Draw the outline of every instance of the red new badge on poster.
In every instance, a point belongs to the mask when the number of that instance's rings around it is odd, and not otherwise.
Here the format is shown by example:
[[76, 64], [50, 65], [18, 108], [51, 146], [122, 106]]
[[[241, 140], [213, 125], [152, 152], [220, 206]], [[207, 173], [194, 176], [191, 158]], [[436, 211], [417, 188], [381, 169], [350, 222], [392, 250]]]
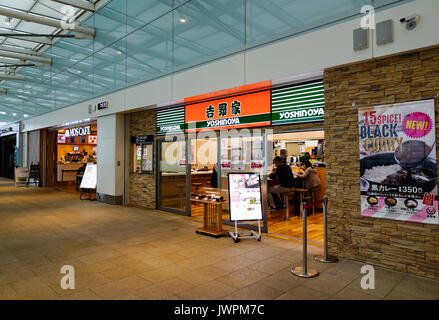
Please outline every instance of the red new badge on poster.
[[434, 202], [434, 195], [431, 195], [427, 193], [425, 193], [424, 196], [423, 200], [423, 204], [426, 205], [433, 206]]

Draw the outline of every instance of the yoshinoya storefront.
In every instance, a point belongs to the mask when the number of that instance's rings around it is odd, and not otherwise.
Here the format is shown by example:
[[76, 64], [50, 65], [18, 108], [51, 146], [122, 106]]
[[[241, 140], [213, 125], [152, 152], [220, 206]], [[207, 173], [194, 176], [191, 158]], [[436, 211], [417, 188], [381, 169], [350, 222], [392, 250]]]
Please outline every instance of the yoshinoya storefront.
[[[250, 172], [259, 174], [262, 182], [262, 197], [264, 204], [263, 231], [288, 236], [298, 240], [302, 236], [295, 226], [300, 223], [300, 217], [293, 214], [295, 203], [290, 199], [292, 207], [289, 211], [290, 218], [286, 219], [286, 208], [278, 206], [269, 210], [267, 200], [267, 192], [274, 182], [266, 176], [273, 171], [273, 159], [280, 156], [290, 168], [295, 176], [300, 170], [301, 160], [305, 155], [314, 164], [322, 183], [313, 195], [321, 199], [325, 193], [325, 165], [324, 152], [325, 138], [323, 129], [324, 105], [323, 80], [318, 79], [305, 79], [296, 83], [273, 87], [270, 81], [255, 84], [187, 98], [178, 106], [140, 112], [129, 115], [130, 131], [132, 142], [130, 150], [132, 157], [130, 169], [129, 198], [128, 203], [141, 207], [154, 208], [202, 219], [203, 209], [192, 200], [198, 195], [216, 197], [223, 197], [226, 201], [222, 207], [224, 224], [230, 223], [228, 203], [228, 173]], [[322, 208], [320, 206], [310, 219], [318, 230], [310, 241], [323, 242]]]
[[[153, 174], [130, 173], [129, 203], [136, 206], [170, 211], [195, 216], [198, 210], [190, 204], [190, 194], [197, 192], [198, 187], [209, 184], [224, 190], [224, 170], [257, 172], [268, 173], [270, 166], [265, 148], [269, 140], [273, 145], [273, 156], [286, 153], [292, 164], [296, 153], [307, 152], [323, 162], [325, 194], [328, 198], [328, 245], [330, 254], [425, 277], [439, 279], [439, 232], [437, 208], [437, 169], [436, 158], [438, 133], [436, 119], [439, 113], [439, 77], [435, 71], [439, 66], [439, 47], [324, 70], [324, 95], [321, 99], [324, 107], [324, 118], [311, 118], [321, 116], [321, 111], [307, 111], [310, 122], [294, 117], [305, 114], [304, 110], [285, 110], [294, 106], [284, 104], [282, 96], [289, 88], [260, 88], [250, 92], [223, 92], [187, 99], [178, 106], [135, 113], [128, 119], [131, 136], [151, 135], [153, 142]], [[200, 135], [207, 126], [217, 128], [240, 125], [242, 120], [222, 120], [221, 114], [227, 114], [224, 118], [255, 117], [254, 113], [247, 114], [241, 96], [256, 94], [265, 90], [271, 91], [269, 106], [257, 111], [257, 119], [264, 125], [243, 128], [251, 133], [243, 138], [235, 137], [236, 144], [229, 143], [234, 137], [221, 137], [221, 130], [213, 130], [209, 137]], [[254, 136], [252, 131], [260, 129], [263, 133], [271, 128], [278, 139], [268, 139], [264, 134]], [[166, 139], [166, 132], [181, 133], [172, 146]], [[265, 230], [270, 232], [269, 213], [265, 206]], [[303, 136], [301, 142], [288, 135], [298, 132]], [[191, 154], [198, 155], [200, 150], [206, 157], [200, 161]], [[252, 147], [243, 154], [245, 142]], [[262, 164], [258, 154], [259, 150], [263, 153]], [[236, 101], [241, 102], [239, 115]], [[172, 158], [171, 164], [165, 162], [165, 158]], [[301, 97], [298, 92], [289, 93]], [[213, 177], [216, 170], [216, 182]]]

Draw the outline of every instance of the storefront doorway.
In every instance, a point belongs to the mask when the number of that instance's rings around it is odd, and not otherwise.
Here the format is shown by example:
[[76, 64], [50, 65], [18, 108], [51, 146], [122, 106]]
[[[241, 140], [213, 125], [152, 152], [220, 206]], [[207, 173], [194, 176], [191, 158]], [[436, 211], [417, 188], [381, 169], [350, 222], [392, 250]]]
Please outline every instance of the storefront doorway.
[[97, 163], [97, 125], [94, 121], [93, 123], [83, 124], [79, 126], [69, 127], [55, 130], [57, 134], [56, 143], [56, 154], [57, 154], [55, 171], [56, 177], [56, 183], [61, 190], [75, 193], [80, 191], [80, 183], [87, 163]]
[[[302, 221], [300, 215], [293, 215], [297, 212], [296, 207], [301, 205], [290, 194], [289, 201], [290, 214], [286, 220], [286, 207], [277, 209], [268, 209], [268, 187], [273, 181], [268, 177], [273, 170], [273, 159], [281, 154], [286, 164], [290, 167], [301, 189], [305, 188], [305, 179], [301, 179], [299, 172], [303, 172], [302, 163], [308, 159], [316, 171], [321, 183], [312, 193], [313, 199], [320, 200], [324, 197], [326, 190], [324, 148], [324, 131], [318, 129], [305, 131], [282, 131], [276, 132], [254, 129], [239, 133], [235, 136], [221, 136], [220, 132], [216, 137], [190, 139], [189, 184], [186, 191], [191, 193], [189, 199], [205, 195], [213, 197], [222, 196], [226, 201], [223, 206], [223, 224], [230, 224], [228, 201], [229, 194], [228, 187], [228, 173], [250, 172], [257, 173], [261, 176], [263, 205], [264, 211], [263, 230], [272, 234], [295, 239], [302, 239]], [[323, 243], [323, 219], [322, 206], [318, 205], [314, 210], [308, 212], [308, 240], [318, 243]], [[188, 215], [203, 220], [203, 207], [195, 202], [191, 201]], [[249, 224], [245, 226], [254, 230], [254, 224]], [[174, 200], [177, 194], [175, 189]], [[283, 194], [278, 194], [281, 199]], [[183, 186], [183, 178], [180, 182]], [[175, 186], [177, 181], [173, 181]], [[272, 149], [268, 146], [273, 145]]]
[[158, 162], [159, 166], [158, 170], [157, 181], [158, 190], [157, 191], [157, 199], [158, 209], [162, 210], [186, 215], [190, 214], [187, 205], [187, 186], [189, 185], [187, 182], [187, 156], [186, 149], [187, 139], [183, 138], [177, 141], [170, 141], [158, 140], [157, 151], [158, 149]]
[[5, 136], [0, 138], [0, 177], [11, 179], [15, 178], [14, 177], [14, 168], [16, 145], [16, 134]]
[[[303, 164], [307, 159], [311, 162], [320, 181], [320, 185], [310, 192], [315, 201], [321, 200], [325, 196], [326, 188], [324, 148], [325, 144], [324, 135], [324, 131], [316, 129], [311, 131], [294, 131], [276, 132], [269, 136], [269, 140], [273, 142], [273, 159], [279, 155], [291, 169], [295, 178], [296, 187], [306, 188], [306, 179], [301, 179], [300, 173], [304, 171]], [[267, 215], [268, 227], [268, 231], [273, 234], [289, 237], [296, 239], [302, 238], [302, 220], [296, 207], [300, 204], [293, 195], [288, 198], [290, 205], [289, 219], [286, 219], [286, 208], [274, 209], [269, 209]], [[319, 243], [323, 243], [323, 210], [322, 205], [319, 205], [308, 211], [308, 240]], [[272, 173], [274, 165], [270, 165], [267, 171]], [[285, 206], [285, 197], [283, 200]]]

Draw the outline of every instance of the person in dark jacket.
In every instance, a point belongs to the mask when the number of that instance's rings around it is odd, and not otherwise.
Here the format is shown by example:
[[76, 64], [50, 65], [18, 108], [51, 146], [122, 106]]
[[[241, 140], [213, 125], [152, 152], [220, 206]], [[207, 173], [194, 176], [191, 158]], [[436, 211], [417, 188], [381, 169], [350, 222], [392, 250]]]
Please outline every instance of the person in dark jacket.
[[274, 179], [278, 179], [281, 184], [268, 187], [268, 203], [271, 209], [275, 208], [278, 209], [282, 209], [284, 206], [283, 201], [278, 198], [277, 195], [279, 193], [285, 193], [289, 191], [293, 188], [294, 184], [294, 176], [290, 167], [291, 166], [286, 165], [281, 157], [277, 156], [274, 160], [275, 169], [269, 176], [269, 178]]

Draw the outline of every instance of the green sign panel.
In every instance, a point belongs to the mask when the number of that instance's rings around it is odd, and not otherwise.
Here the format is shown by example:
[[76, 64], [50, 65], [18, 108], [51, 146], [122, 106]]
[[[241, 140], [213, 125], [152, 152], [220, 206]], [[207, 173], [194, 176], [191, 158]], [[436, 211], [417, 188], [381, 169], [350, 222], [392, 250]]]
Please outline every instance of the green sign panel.
[[272, 90], [272, 125], [280, 125], [296, 123], [302, 123], [320, 121], [324, 121], [324, 108], [325, 106], [323, 81], [315, 81], [305, 84], [295, 85], [290, 87]]
[[184, 132], [186, 126], [185, 123], [185, 109], [184, 105], [179, 107], [161, 110], [157, 110], [157, 118], [156, 133], [159, 135], [165, 135], [168, 133], [180, 133]]

